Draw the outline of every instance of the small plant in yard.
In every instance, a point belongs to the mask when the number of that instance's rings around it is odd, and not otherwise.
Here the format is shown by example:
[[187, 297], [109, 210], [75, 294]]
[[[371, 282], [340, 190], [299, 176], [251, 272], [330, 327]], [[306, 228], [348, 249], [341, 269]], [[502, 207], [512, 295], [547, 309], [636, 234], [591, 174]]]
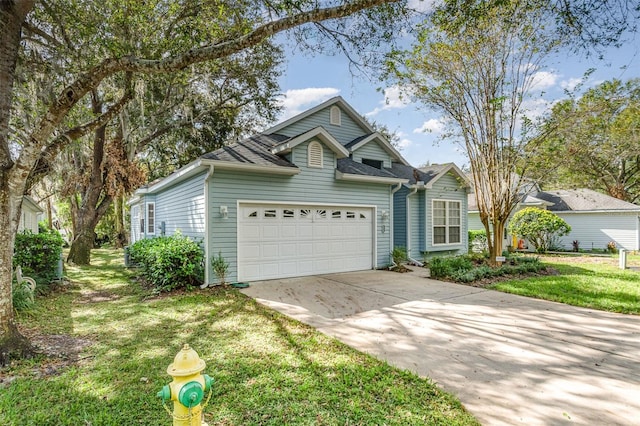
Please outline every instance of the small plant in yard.
[[580, 251], [579, 244], [580, 246], [580, 242], [577, 240], [573, 240], [572, 243], [573, 250], [574, 252], [578, 252]]
[[405, 262], [406, 262], [407, 258], [407, 252], [405, 247], [400, 246], [396, 246], [391, 253], [391, 256], [393, 261], [396, 265], [400, 265]]
[[212, 256], [211, 262], [211, 266], [213, 271], [218, 279], [218, 284], [226, 284], [226, 277], [228, 273], [229, 267], [229, 263], [225, 261], [224, 257], [222, 255], [220, 251], [217, 256]]
[[613, 241], [609, 241], [606, 248], [609, 253], [613, 253], [614, 254], [618, 252], [617, 246], [615, 242]]

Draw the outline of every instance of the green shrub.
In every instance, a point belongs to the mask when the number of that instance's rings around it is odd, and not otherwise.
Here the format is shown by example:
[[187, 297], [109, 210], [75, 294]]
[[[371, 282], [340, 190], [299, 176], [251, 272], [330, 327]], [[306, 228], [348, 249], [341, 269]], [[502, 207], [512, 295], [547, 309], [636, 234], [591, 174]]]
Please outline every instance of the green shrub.
[[391, 256], [393, 261], [396, 265], [400, 265], [405, 262], [406, 262], [407, 258], [407, 251], [405, 247], [400, 246], [396, 246], [391, 253]]
[[429, 263], [430, 270], [432, 278], [448, 278], [457, 282], [469, 283], [488, 278], [509, 275], [513, 275], [538, 272], [544, 268], [544, 266], [537, 257], [527, 257], [519, 255], [512, 255], [504, 265], [498, 268], [493, 268], [486, 264], [488, 257], [478, 254], [462, 255], [464, 256], [432, 258]]
[[177, 234], [176, 235], [139, 240], [128, 248], [131, 261], [140, 267], [142, 277], [158, 291], [170, 291], [174, 289], [199, 285], [204, 281], [203, 252], [200, 246], [194, 241], [188, 237]]
[[569, 234], [571, 227], [561, 218], [552, 212], [538, 208], [529, 207], [516, 212], [509, 224], [509, 233], [520, 236], [528, 240], [539, 253], [544, 253], [558, 244], [557, 239], [562, 236]]
[[36, 291], [41, 294], [46, 290], [51, 282], [56, 278], [58, 265], [62, 252], [63, 240], [60, 235], [56, 230], [46, 230], [37, 234], [27, 231], [16, 235], [14, 251], [13, 264], [14, 269], [19, 265], [22, 267], [23, 275], [33, 278], [37, 284]]
[[488, 244], [487, 235], [485, 230], [468, 230], [468, 249], [469, 253], [475, 252], [476, 253], [480, 253], [484, 252], [488, 250]]
[[229, 267], [229, 263], [225, 260], [220, 251], [217, 256], [212, 256], [211, 262], [211, 266], [213, 271], [217, 277], [219, 284], [226, 284], [226, 278], [228, 271]]
[[435, 278], [442, 277], [450, 277], [455, 273], [461, 271], [468, 271], [473, 267], [473, 263], [468, 256], [457, 256], [453, 257], [436, 257], [429, 260], [429, 265], [431, 276]]
[[34, 295], [28, 287], [24, 285], [18, 285], [15, 277], [12, 282], [12, 291], [13, 307], [18, 311], [22, 311], [30, 309], [34, 304]]

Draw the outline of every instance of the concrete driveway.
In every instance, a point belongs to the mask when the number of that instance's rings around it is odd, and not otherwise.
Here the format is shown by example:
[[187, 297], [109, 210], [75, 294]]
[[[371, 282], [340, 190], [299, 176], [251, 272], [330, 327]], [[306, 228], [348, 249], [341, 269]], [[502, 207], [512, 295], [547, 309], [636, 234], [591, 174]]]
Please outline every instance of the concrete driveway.
[[445, 389], [457, 395], [469, 411], [485, 425], [552, 425], [569, 423], [589, 425], [638, 425], [640, 419], [640, 317], [602, 312], [432, 280], [417, 271], [405, 274], [382, 271], [370, 271], [257, 282], [243, 292], [264, 304], [316, 328], [359, 350], [369, 353], [394, 365], [431, 378]]

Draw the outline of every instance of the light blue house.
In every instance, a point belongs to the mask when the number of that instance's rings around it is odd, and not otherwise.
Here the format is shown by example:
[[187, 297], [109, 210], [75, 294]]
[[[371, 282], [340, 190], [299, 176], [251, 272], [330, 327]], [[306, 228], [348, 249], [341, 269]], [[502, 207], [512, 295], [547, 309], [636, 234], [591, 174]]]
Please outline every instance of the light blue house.
[[385, 267], [390, 264], [390, 253], [394, 245], [408, 246], [412, 256], [421, 260], [423, 252], [466, 250], [466, 206], [468, 183], [457, 167], [449, 165], [420, 170], [412, 168], [395, 148], [340, 97], [336, 97], [261, 133], [203, 156], [164, 179], [139, 189], [130, 201], [132, 241], [160, 235], [171, 235], [177, 231], [202, 241], [205, 250], [207, 283], [215, 283], [216, 279], [210, 268], [210, 258], [220, 253], [230, 265], [228, 280], [247, 281], [362, 270]]

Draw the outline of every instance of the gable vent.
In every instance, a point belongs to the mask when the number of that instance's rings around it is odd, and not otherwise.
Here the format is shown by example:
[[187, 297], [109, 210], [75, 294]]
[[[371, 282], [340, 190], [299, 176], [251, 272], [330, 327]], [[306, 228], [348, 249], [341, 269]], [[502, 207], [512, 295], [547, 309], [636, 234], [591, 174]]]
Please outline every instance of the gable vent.
[[332, 106], [330, 110], [330, 124], [338, 126], [341, 126], [341, 112], [340, 108], [336, 106]]
[[323, 148], [321, 144], [316, 141], [312, 141], [308, 146], [308, 167], [321, 168], [323, 167]]

